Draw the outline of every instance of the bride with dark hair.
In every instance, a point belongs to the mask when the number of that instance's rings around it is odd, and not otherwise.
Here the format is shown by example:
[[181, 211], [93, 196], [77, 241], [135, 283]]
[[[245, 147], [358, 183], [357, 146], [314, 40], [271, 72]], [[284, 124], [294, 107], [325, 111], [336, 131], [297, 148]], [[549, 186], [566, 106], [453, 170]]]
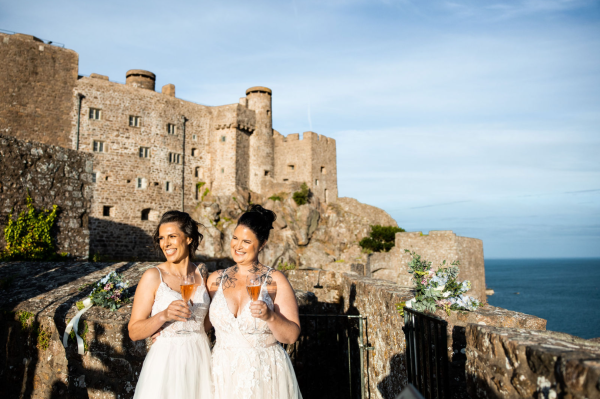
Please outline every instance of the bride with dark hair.
[[[198, 230], [198, 225], [186, 212], [170, 211], [163, 215], [155, 231], [153, 238], [156, 248], [161, 250], [166, 258], [165, 262], [146, 271], [143, 275], [136, 290], [131, 317], [128, 325], [130, 338], [134, 341], [145, 339], [154, 335], [155, 341], [146, 357], [136, 388], [134, 398], [179, 399], [212, 399], [211, 356], [208, 339], [205, 330], [211, 326], [206, 317], [210, 301], [206, 286], [207, 271], [204, 263], [195, 264], [190, 261], [203, 237]], [[191, 307], [183, 298], [179, 287], [195, 283], [195, 293], [191, 294]]]
[[[259, 253], [265, 246], [276, 217], [275, 213], [258, 205], [254, 205], [241, 216], [231, 239], [231, 255], [236, 264], [224, 270], [217, 271], [210, 276], [207, 283], [212, 301], [210, 308], [210, 320], [216, 331], [216, 344], [213, 350], [213, 368], [214, 398], [219, 399], [302, 399], [290, 359], [280, 343], [290, 344], [296, 342], [300, 333], [299, 313], [294, 291], [284, 274], [260, 263], [258, 259]], [[249, 276], [259, 284], [257, 301], [251, 301], [246, 287]]]

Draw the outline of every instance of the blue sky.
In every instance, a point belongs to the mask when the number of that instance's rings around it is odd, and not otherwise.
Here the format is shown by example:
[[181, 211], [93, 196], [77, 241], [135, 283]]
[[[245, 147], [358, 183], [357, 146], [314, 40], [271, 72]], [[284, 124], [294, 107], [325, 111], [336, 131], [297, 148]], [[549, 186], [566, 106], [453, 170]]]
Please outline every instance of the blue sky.
[[178, 97], [207, 105], [233, 104], [250, 86], [263, 85], [273, 89], [274, 128], [284, 134], [311, 130], [337, 139], [339, 193], [385, 209], [408, 231], [454, 230], [456, 234], [484, 239], [485, 257], [600, 257], [600, 2], [585, 0], [441, 1], [377, 0], [261, 1], [107, 1], [103, 2], [0, 0], [0, 28], [29, 34], [62, 43], [80, 54], [80, 74], [100, 73], [123, 83], [127, 69], [147, 69], [157, 74], [157, 88], [169, 82], [176, 85]]

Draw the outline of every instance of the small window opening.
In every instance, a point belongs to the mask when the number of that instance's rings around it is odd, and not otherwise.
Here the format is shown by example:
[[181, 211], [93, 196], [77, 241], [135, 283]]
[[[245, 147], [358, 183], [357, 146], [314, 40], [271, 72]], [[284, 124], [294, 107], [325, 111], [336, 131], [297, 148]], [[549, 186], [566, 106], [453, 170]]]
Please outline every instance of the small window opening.
[[225, 142], [226, 140], [226, 136], [222, 136], [221, 138], [221, 142]]
[[149, 158], [150, 154], [150, 148], [146, 147], [140, 147], [139, 152], [139, 157], [142, 158]]
[[141, 178], [137, 178], [137, 188], [139, 189], [143, 188], [143, 179]]
[[106, 176], [105, 179], [105, 181], [110, 181], [110, 176]]
[[196, 178], [200, 177], [200, 167], [196, 167], [195, 170], [194, 175]]
[[195, 157], [198, 155], [198, 151], [197, 148], [192, 148], [191, 152], [191, 156]]
[[89, 111], [89, 119], [97, 120], [101, 119], [101, 111], [100, 109], [90, 108]]
[[322, 166], [321, 169], [321, 174], [326, 174], [326, 167]]
[[315, 186], [318, 186], [319, 185], [319, 181], [317, 178], [315, 181]]
[[143, 209], [141, 212], [141, 220], [149, 220], [149, 217], [151, 209]]
[[169, 162], [172, 163], [180, 164], [181, 162], [181, 154], [173, 153], [170, 152], [168, 156]]
[[105, 206], [107, 205], [103, 206], [103, 216], [106, 217], [110, 217], [112, 213], [112, 206]]
[[140, 127], [141, 125], [141, 116], [129, 116], [129, 126], [134, 127]]
[[271, 173], [267, 170], [264, 171], [264, 176], [269, 176], [270, 174]]
[[95, 183], [97, 182], [98, 174], [98, 172], [93, 172], [92, 175], [92, 182]]
[[221, 173], [224, 173], [224, 168], [221, 168]]
[[193, 134], [195, 135], [192, 135], [192, 139], [193, 141], [197, 141], [197, 135]]
[[270, 114], [270, 110], [267, 110], [266, 112], [268, 117]]
[[169, 124], [171, 123], [167, 124], [167, 133], [171, 135], [174, 135], [176, 132], [176, 126], [173, 124]]
[[154, 182], [154, 186], [159, 186], [159, 183], [158, 182]]
[[326, 189], [324, 191], [325, 201], [327, 204], [328, 200], [328, 190]]
[[288, 171], [294, 171], [295, 169], [295, 165], [288, 165]]
[[93, 151], [96, 152], [104, 152], [104, 142], [100, 141], [93, 141]]
[[283, 179], [284, 182], [288, 182], [289, 179]]
[[131, 181], [132, 180], [128, 179], [126, 180], [127, 184], [131, 183]]
[[167, 181], [165, 185], [165, 189], [167, 192], [171, 192], [172, 191], [172, 187], [170, 182]]

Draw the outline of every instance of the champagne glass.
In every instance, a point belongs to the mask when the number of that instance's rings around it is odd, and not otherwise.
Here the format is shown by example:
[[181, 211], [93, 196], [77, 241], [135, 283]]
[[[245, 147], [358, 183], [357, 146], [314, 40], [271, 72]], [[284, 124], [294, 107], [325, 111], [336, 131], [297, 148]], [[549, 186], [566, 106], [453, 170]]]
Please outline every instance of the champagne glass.
[[[189, 303], [190, 300], [193, 296], [196, 290], [195, 280], [194, 273], [184, 276], [180, 285], [180, 290], [183, 301], [190, 306], [191, 311], [191, 307]], [[185, 328], [185, 322], [181, 322], [183, 327], [179, 328], [177, 332], [179, 334], [188, 334], [194, 332]], [[187, 320], [193, 320], [193, 315]]]
[[[260, 295], [262, 279], [260, 275], [256, 274], [249, 274], [246, 279], [246, 287], [251, 300], [253, 302], [257, 301]], [[254, 334], [260, 333], [258, 332], [256, 322], [256, 318], [254, 318], [254, 330], [249, 333]]]

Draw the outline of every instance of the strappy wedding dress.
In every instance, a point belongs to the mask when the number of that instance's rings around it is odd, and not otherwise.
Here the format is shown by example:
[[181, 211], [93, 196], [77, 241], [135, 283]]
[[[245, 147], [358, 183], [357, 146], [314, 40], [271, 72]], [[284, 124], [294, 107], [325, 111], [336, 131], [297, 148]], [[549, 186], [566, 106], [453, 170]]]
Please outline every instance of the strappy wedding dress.
[[[210, 306], [210, 320], [216, 331], [216, 344], [213, 350], [213, 381], [215, 386], [214, 399], [302, 399], [290, 359], [282, 347], [275, 339], [266, 322], [256, 318], [256, 325], [261, 334], [250, 334], [254, 329], [255, 318], [251, 316], [249, 301], [245, 306], [237, 319], [229, 309], [224, 295], [222, 280]], [[266, 284], [263, 283], [259, 297], [273, 311], [273, 302], [267, 291]], [[268, 274], [273, 270], [269, 269]]]
[[[136, 388], [134, 399], [212, 399], [211, 356], [208, 338], [204, 330], [204, 319], [208, 311], [210, 299], [203, 280], [192, 298], [194, 304], [190, 309], [194, 317], [186, 322], [175, 322], [165, 323], [165, 327], [161, 332], [152, 346], [145, 359]], [[156, 292], [151, 314], [153, 316], [167, 308], [171, 302], [182, 298], [180, 293], [171, 289], [162, 279], [161, 273], [161, 282]], [[177, 334], [178, 329], [183, 329], [195, 331], [188, 334]]]

